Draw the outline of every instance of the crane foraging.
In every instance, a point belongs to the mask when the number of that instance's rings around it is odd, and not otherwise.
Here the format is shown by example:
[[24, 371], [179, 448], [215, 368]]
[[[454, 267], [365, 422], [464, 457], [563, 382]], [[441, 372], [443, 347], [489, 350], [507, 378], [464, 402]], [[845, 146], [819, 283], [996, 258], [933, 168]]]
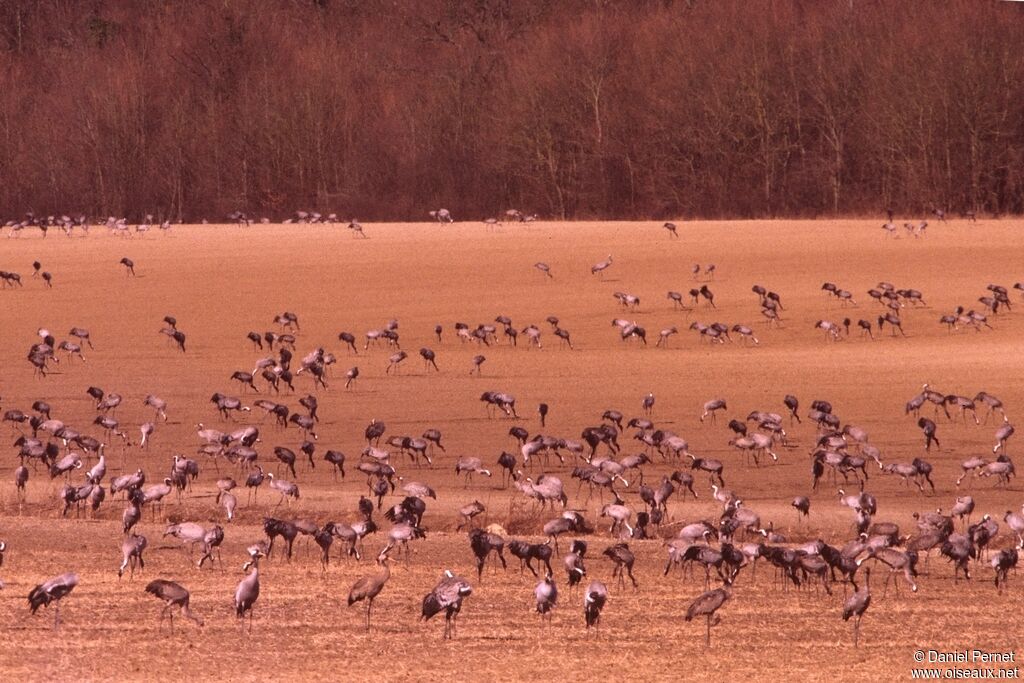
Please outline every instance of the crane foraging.
[[590, 270], [592, 275], [599, 274], [603, 277], [603, 272], [609, 268], [612, 264], [612, 257], [613, 256], [609, 255], [606, 260], [598, 263], [592, 266]]
[[28, 596], [28, 600], [32, 614], [36, 613], [39, 607], [55, 603], [54, 618], [54, 630], [58, 629], [60, 621], [59, 610], [62, 599], [69, 595], [79, 583], [79, 576], [73, 572], [69, 572], [48, 580], [34, 587]]
[[180, 615], [191, 620], [201, 627], [205, 624], [202, 617], [194, 613], [190, 608], [190, 593], [181, 585], [173, 581], [162, 579], [156, 579], [147, 584], [144, 590], [166, 604], [160, 613], [159, 621], [161, 629], [164, 616], [168, 617], [170, 621], [170, 630], [173, 635], [173, 608], [177, 607]]

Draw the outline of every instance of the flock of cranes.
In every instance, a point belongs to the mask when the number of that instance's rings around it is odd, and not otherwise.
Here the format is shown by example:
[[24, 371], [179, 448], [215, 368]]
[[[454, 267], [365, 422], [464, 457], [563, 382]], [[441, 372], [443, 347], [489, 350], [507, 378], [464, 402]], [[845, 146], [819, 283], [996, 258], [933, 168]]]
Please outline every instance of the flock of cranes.
[[[880, 282], [866, 293], [884, 309], [879, 314], [855, 319], [846, 316], [840, 320], [819, 319], [813, 326], [823, 332], [826, 341], [851, 339], [851, 326], [859, 337], [873, 340], [888, 327], [890, 336], [907, 336], [902, 315], [903, 309], [927, 306], [922, 293], [915, 289], [899, 289], [889, 282]], [[957, 306], [953, 312], [940, 316], [937, 321], [950, 331], [993, 329], [988, 318], [1013, 309], [1007, 286], [989, 283], [985, 289], [990, 293], [977, 298], [982, 308]], [[760, 344], [754, 328], [749, 324], [692, 321], [688, 328], [698, 334], [698, 340], [721, 344], [734, 341], [730, 331], [743, 343]], [[38, 218], [30, 213], [21, 221], [7, 221], [12, 237], [26, 227], [40, 227], [45, 237], [48, 227], [60, 227], [70, 236], [73, 226], [88, 226], [85, 215]], [[673, 309], [691, 312], [703, 302], [704, 308], [716, 308], [714, 293], [707, 284], [688, 290], [690, 307], [685, 306], [683, 293], [669, 290], [666, 297], [673, 302]], [[755, 283], [751, 289], [759, 297], [765, 324], [769, 327], [783, 324], [781, 299], [777, 293]], [[52, 351], [61, 350], [85, 360], [80, 346], [70, 341], [62, 341], [57, 349], [41, 346], [29, 358], [39, 372], [45, 372], [47, 359], [54, 357]], [[635, 339], [646, 346], [647, 331], [634, 321], [618, 318], [613, 321], [623, 341]], [[299, 210], [284, 223], [337, 223], [337, 215]], [[820, 288], [837, 300], [842, 308], [858, 306], [853, 292], [826, 281]], [[693, 279], [713, 280], [716, 270], [716, 264], [695, 264], [692, 269]], [[615, 292], [614, 296], [626, 310], [634, 310], [640, 305], [640, 296], [625, 292]], [[20, 273], [0, 270], [0, 286], [21, 287], [23, 283]], [[670, 325], [660, 330], [656, 347], [668, 349], [670, 337], [678, 333], [678, 326]], [[613, 255], [608, 255], [606, 259], [590, 266], [590, 274], [601, 277], [614, 265]], [[179, 349], [185, 351], [185, 334], [172, 325], [160, 330], [177, 343]], [[534, 325], [521, 331], [532, 346], [541, 347], [541, 330]], [[504, 213], [507, 220], [521, 222], [536, 221], [536, 217], [511, 208]], [[397, 371], [408, 354], [399, 349], [389, 357], [387, 372]], [[442, 224], [454, 222], [451, 212], [444, 208], [428, 212], [431, 218]], [[33, 276], [41, 275], [45, 287], [52, 287], [53, 275], [35, 261]], [[237, 211], [226, 216], [229, 222], [248, 225], [253, 221], [243, 212]], [[534, 266], [545, 279], [555, 279], [551, 264], [537, 261]], [[390, 330], [367, 332], [365, 349], [373, 341], [389, 338]], [[552, 332], [572, 349], [569, 332], [556, 324]], [[124, 256], [120, 262], [128, 276], [136, 276], [134, 260]], [[117, 226], [127, 229], [127, 220], [110, 217], [104, 223], [112, 230]], [[433, 351], [425, 348], [419, 351], [426, 363], [437, 369]], [[347, 225], [356, 235], [365, 237], [363, 226], [354, 219]], [[672, 238], [678, 238], [678, 226], [667, 221], [663, 226]], [[505, 324], [505, 336], [514, 344], [520, 333]], [[355, 350], [355, 338], [344, 331], [339, 338]], [[142, 233], [154, 220], [148, 214], [135, 230]], [[470, 372], [478, 372], [486, 357], [478, 355]], [[919, 237], [928, 224], [922, 220], [911, 232]], [[250, 331], [249, 338], [262, 349], [262, 337]], [[480, 331], [456, 330], [467, 339]], [[347, 379], [352, 383], [358, 376], [359, 368], [354, 368]], [[936, 208], [934, 215], [945, 223], [945, 213]], [[1024, 294], [1024, 283], [1018, 282], [1011, 286]], [[291, 335], [279, 335], [286, 340], [295, 341]], [[885, 228], [894, 228], [891, 217]], [[435, 331], [440, 342], [441, 326]], [[486, 221], [491, 224], [499, 222], [493, 218]]]
[[[372, 420], [362, 433], [365, 446], [354, 459], [324, 444], [340, 437], [322, 428], [317, 410], [331, 399], [332, 368], [338, 356], [322, 346], [299, 353], [304, 334], [296, 314], [287, 310], [271, 320], [279, 330], [238, 335], [262, 355], [250, 372], [248, 364], [223, 378], [242, 393], [212, 393], [201, 419], [216, 418], [236, 428], [225, 432], [196, 421], [197, 460], [175, 452], [161, 458], [167, 472], [147, 474], [133, 459], [157, 447], [171, 407], [155, 393], [128, 397], [93, 386], [83, 389], [94, 400], [95, 420], [82, 430], [51, 403], [48, 370], [60, 350], [84, 362], [83, 346], [98, 354], [88, 328], [74, 326], [60, 343], [49, 330], [39, 330], [27, 357], [40, 379], [37, 399], [24, 410], [4, 405], [3, 419], [17, 435], [14, 486], [22, 501], [35, 477], [64, 478], [58, 497], [59, 515], [103, 514], [119, 493], [125, 498], [117, 576], [147, 571], [144, 556], [148, 543], [138, 527], [146, 515], [185, 498], [198, 499], [192, 488], [209, 482], [210, 465], [234, 474], [220, 474], [211, 514], [223, 515], [223, 525], [188, 521], [168, 524], [164, 534], [203, 551], [196, 565], [213, 564], [240, 508], [235, 488], [248, 488], [247, 507], [263, 513], [263, 537], [251, 539], [233, 598], [235, 616], [251, 631], [261, 592], [260, 562], [292, 561], [294, 541], [302, 535], [316, 543], [325, 572], [336, 543], [343, 557], [362, 558], [364, 545], [378, 532], [387, 539], [375, 556], [376, 568], [353, 583], [344, 602], [364, 605], [363, 627], [370, 631], [375, 600], [383, 599], [395, 564], [410, 560], [410, 544], [425, 543], [437, 489], [412, 477], [417, 468], [442, 465], [468, 488], [499, 470], [511, 495], [531, 501], [539, 515], [551, 515], [539, 529], [544, 539], [512, 538], [500, 525], [478, 526], [487, 509], [478, 499], [454, 501], [460, 518], [456, 533], [466, 530], [466, 556], [476, 560], [477, 585], [446, 567], [420, 604], [422, 620], [444, 614], [443, 638], [455, 638], [458, 615], [482, 581], [491, 554], [506, 568], [505, 548], [537, 579], [531, 601], [538, 616], [549, 623], [568, 593], [579, 590], [583, 629], [597, 628], [616, 591], [672, 588], [665, 577], [674, 571], [683, 579], [703, 568], [704, 591], [693, 598], [681, 619], [703, 621], [705, 646], [710, 648], [712, 630], [755, 580], [757, 562], [771, 564], [783, 590], [821, 589], [831, 597], [835, 581], [852, 590], [835, 617], [853, 621], [853, 643], [859, 645], [861, 623], [871, 605], [870, 569], [886, 573], [886, 581], [928, 590], [918, 563], [933, 550], [952, 562], [956, 581], [986, 564], [1001, 592], [1024, 547], [1024, 512], [991, 510], [971, 525], [977, 504], [971, 495], [958, 495], [947, 513], [923, 509], [914, 529], [901, 528], [868, 490], [871, 472], [894, 477], [923, 496], [936, 493], [933, 466], [923, 456], [904, 463], [871, 442], [866, 428], [841, 419], [831, 402], [815, 398], [804, 411], [795, 394], [731, 420], [727, 397], [711, 396], [690, 415], [738, 458], [727, 463], [695, 452], [677, 426], [656, 413], [653, 392], [636, 398], [634, 415], [612, 407], [576, 434], [546, 434], [550, 404], [537, 404], [538, 432], [528, 430], [534, 419], [510, 392], [489, 389], [478, 394], [488, 420], [509, 420], [515, 447], [493, 458], [446, 452], [439, 429], [390, 434], [383, 420]], [[746, 463], [770, 476], [775, 463], [792, 461], [793, 436], [810, 444], [808, 493], [831, 480], [839, 495], [832, 505], [851, 509], [854, 535], [839, 548], [818, 539], [793, 544], [737, 490], [726, 489], [726, 475]], [[945, 394], [926, 384], [905, 404], [904, 415], [924, 435], [924, 456], [940, 444], [938, 431], [982, 424], [976, 409], [986, 407], [985, 422], [997, 418], [991, 458], [965, 459], [954, 487], [973, 486], [984, 478], [1005, 488], [1016, 475], [1007, 446], [1015, 432], [1001, 400], [983, 389], [971, 395]], [[454, 340], [440, 324], [432, 330], [438, 344], [418, 348], [425, 373], [441, 374], [446, 343], [471, 344], [484, 349], [526, 337], [526, 349], [540, 349], [547, 330], [569, 351], [576, 350], [566, 322], [554, 316], [522, 328], [501, 314], [491, 323], [453, 325]], [[318, 520], [294, 512], [319, 460], [344, 480], [347, 465], [366, 481], [352, 521]], [[883, 310], [877, 317], [816, 322], [829, 342], [850, 339], [852, 328], [870, 339], [886, 325], [904, 335], [902, 310], [926, 307], [923, 292], [882, 282], [866, 292]], [[353, 332], [339, 332], [337, 353], [368, 359], [382, 349], [388, 363], [375, 359], [386, 378], [402, 372], [410, 353], [402, 348], [397, 319], [365, 333], [361, 349]], [[178, 615], [203, 627], [204, 618], [193, 611], [190, 590], [177, 581], [157, 577], [143, 589], [162, 603], [159, 622]], [[38, 584], [27, 597], [31, 612], [52, 604], [57, 629], [60, 606], [82, 581], [73, 570]], [[688, 308], [680, 292], [668, 292], [673, 310], [718, 309], [710, 284], [718, 268], [695, 266]], [[987, 316], [1013, 311], [1007, 287], [991, 284], [979, 301], [988, 313], [959, 310], [951, 327], [987, 325]], [[761, 343], [750, 325], [694, 322], [688, 327], [709, 344]], [[643, 575], [637, 564], [637, 545], [654, 538], [663, 539], [667, 562], [662, 579]], [[760, 285], [752, 286], [767, 327], [785, 322], [781, 295]], [[587, 548], [607, 536], [601, 556], [611, 563], [610, 586], [592, 577]], [[687, 495], [715, 500], [718, 516], [684, 523]], [[877, 304], [856, 301], [853, 291], [825, 282], [828, 305], [853, 310]], [[137, 425], [122, 424], [115, 416], [126, 399], [146, 407], [152, 418]], [[176, 353], [190, 354], [175, 316], [165, 316], [161, 330]], [[631, 320], [613, 320], [623, 343], [646, 343], [646, 331]], [[813, 514], [809, 495], [787, 501], [801, 521]], [[637, 311], [642, 297], [628, 292], [613, 293], [623, 310]], [[589, 268], [596, 282], [619, 263], [610, 255]], [[334, 222], [338, 217], [302, 212], [293, 222]], [[600, 499], [601, 526], [587, 517], [592, 496]], [[345, 371], [345, 390], [352, 390], [361, 370], [356, 365]], [[553, 466], [554, 458], [577, 486], [574, 496]], [[476, 353], [467, 373], [481, 375], [486, 356]], [[264, 484], [276, 494], [272, 508], [257, 499]], [[656, 346], [666, 347], [677, 326], [663, 328]], [[23, 288], [19, 274], [3, 271], [3, 283]], [[556, 278], [547, 262], [533, 264], [546, 281]], [[252, 420], [255, 407], [263, 414], [259, 424], [231, 425], [236, 419]], [[441, 223], [452, 222], [451, 213], [441, 208], [430, 215]], [[109, 458], [115, 449], [123, 455], [117, 478]], [[124, 257], [125, 278], [135, 276], [135, 262]], [[33, 267], [50, 287], [51, 280], [37, 261]], [[677, 225], [665, 223], [670, 239], [678, 239]], [[562, 561], [564, 577], [552, 567], [552, 559]], [[0, 540], [0, 570], [8, 544]], [[640, 452], [624, 453], [626, 438]], [[274, 542], [284, 546], [274, 561]], [[531, 220], [518, 212], [508, 220]], [[932, 416], [920, 414], [930, 402]]]
[[[68, 237], [73, 237], [78, 231], [86, 238], [93, 227], [107, 228], [108, 234], [124, 238], [143, 236], [155, 227], [165, 234], [171, 230], [173, 223], [168, 219], [157, 221], [153, 214], [147, 214], [137, 223], [130, 223], [126, 217], [91, 218], [82, 213], [39, 216], [30, 211], [19, 220], [9, 220], [0, 225], [0, 233], [4, 228], [8, 230], [7, 238], [20, 238], [26, 229], [38, 229], [44, 239], [51, 229], [61, 231]], [[338, 224], [340, 220], [337, 213], [323, 213], [313, 210], [299, 209], [280, 222], [285, 225], [298, 224]], [[223, 222], [248, 227], [254, 223], [270, 224], [271, 220], [267, 216], [256, 219], [244, 211], [236, 210], [226, 215]], [[507, 222], [532, 222], [538, 219], [537, 214], [526, 214], [516, 209], [509, 209], [503, 214]], [[431, 219], [443, 224], [455, 222], [449, 209], [442, 208], [428, 212]], [[366, 238], [363, 226], [353, 217], [346, 226], [357, 237]], [[495, 218], [485, 219], [488, 225], [502, 222]], [[205, 217], [197, 221], [203, 225], [209, 222]], [[43, 272], [44, 280], [49, 281], [48, 273]]]
[[[111, 234], [126, 237], [146, 234], [151, 228], [156, 227], [165, 232], [171, 229], [173, 223], [169, 220], [157, 221], [153, 214], [146, 214], [141, 221], [133, 225], [124, 217], [95, 218], [91, 220], [84, 213], [38, 216], [33, 212], [28, 212], [20, 219], [7, 221], [0, 227], [8, 230], [8, 237], [20, 237], [25, 229], [32, 228], [39, 229], [45, 238], [50, 229], [60, 230], [70, 237], [78, 230], [87, 236], [91, 227], [98, 226], [106, 227]], [[280, 222], [284, 224], [324, 224], [333, 225], [340, 222], [338, 214], [299, 209]], [[515, 208], [504, 211], [500, 216], [487, 217], [482, 222], [489, 227], [506, 223], [528, 223], [540, 220], [537, 213], [525, 213]], [[237, 210], [225, 215], [225, 223], [248, 226], [254, 223], [267, 224], [272, 222], [269, 217], [254, 218], [244, 211]], [[928, 227], [928, 220], [920, 220], [916, 222], [904, 222], [901, 226], [906, 234], [915, 238], [923, 238]], [[455, 222], [451, 212], [444, 207], [426, 213], [432, 220], [443, 225]], [[900, 235], [892, 210], [887, 210], [888, 220], [881, 226], [888, 237], [899, 239]], [[666, 230], [671, 239], [679, 239], [678, 226], [673, 222], [664, 222], [661, 227]], [[353, 217], [347, 226], [356, 236], [365, 237], [362, 225]], [[936, 208], [931, 213], [941, 224], [946, 222], [946, 211]], [[961, 215], [971, 222], [977, 222], [976, 214], [971, 210]], [[209, 222], [205, 217], [198, 221], [203, 225]]]

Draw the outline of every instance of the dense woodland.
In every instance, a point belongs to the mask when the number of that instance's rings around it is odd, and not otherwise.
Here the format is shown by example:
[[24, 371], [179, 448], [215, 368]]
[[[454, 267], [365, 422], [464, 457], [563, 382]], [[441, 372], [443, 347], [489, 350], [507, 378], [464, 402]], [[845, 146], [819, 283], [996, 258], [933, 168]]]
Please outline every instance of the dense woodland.
[[999, 214], [1024, 212], [1024, 3], [987, 1], [747, 0], [229, 0], [204, 1], [0, 0], [0, 216], [79, 211], [92, 216], [154, 214], [174, 220], [220, 219], [233, 209], [279, 219], [302, 207], [370, 220], [424, 220], [429, 209], [445, 206], [458, 220], [481, 219], [513, 206], [549, 218], [663, 218], [880, 215], [886, 206], [911, 215], [936, 207]]

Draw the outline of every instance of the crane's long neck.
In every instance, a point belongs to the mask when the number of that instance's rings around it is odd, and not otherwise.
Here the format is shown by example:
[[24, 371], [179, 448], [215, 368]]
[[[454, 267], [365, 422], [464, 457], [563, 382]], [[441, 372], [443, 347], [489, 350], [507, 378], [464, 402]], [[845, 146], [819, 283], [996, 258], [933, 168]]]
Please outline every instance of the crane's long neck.
[[192, 612], [189, 605], [187, 603], [182, 606], [182, 614], [187, 618], [198, 624], [202, 625], [202, 618]]

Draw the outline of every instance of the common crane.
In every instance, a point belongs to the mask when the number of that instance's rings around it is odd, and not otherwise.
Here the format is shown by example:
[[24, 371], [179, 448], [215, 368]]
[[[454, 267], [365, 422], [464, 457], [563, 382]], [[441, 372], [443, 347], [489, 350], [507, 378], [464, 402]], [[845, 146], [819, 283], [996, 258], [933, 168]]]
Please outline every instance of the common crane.
[[441, 580], [433, 590], [424, 597], [421, 612], [423, 620], [428, 620], [440, 612], [445, 611], [445, 621], [444, 639], [449, 639], [455, 637], [456, 627], [456, 619], [461, 610], [464, 599], [473, 593], [470, 583], [447, 569]]
[[204, 619], [192, 611], [190, 607], [190, 592], [176, 582], [164, 579], [156, 579], [147, 584], [144, 590], [166, 604], [160, 613], [159, 622], [162, 629], [162, 620], [167, 616], [170, 621], [170, 630], [173, 635], [173, 608], [177, 607], [180, 615], [193, 621], [200, 627], [204, 625]]
[[377, 563], [381, 569], [377, 574], [362, 577], [353, 584], [348, 595], [347, 602], [349, 607], [360, 601], [366, 600], [365, 629], [370, 630], [371, 615], [373, 602], [381, 592], [391, 576], [388, 554], [393, 546], [389, 544], [378, 554]]
[[59, 612], [61, 601], [75, 589], [79, 582], [79, 575], [73, 572], [68, 572], [48, 580], [34, 587], [27, 597], [32, 614], [36, 613], [39, 607], [54, 604], [54, 630], [58, 629], [60, 622]]
[[236, 617], [243, 623], [246, 613], [250, 614], [249, 633], [251, 633], [254, 613], [254, 606], [260, 594], [259, 565], [259, 559], [266, 555], [258, 549], [249, 548], [250, 559], [242, 567], [243, 571], [247, 571], [251, 567], [252, 571], [248, 573], [244, 579], [240, 581], [236, 588], [234, 599]]
[[720, 618], [716, 616], [716, 613], [732, 595], [724, 588], [717, 588], [706, 592], [697, 597], [690, 605], [684, 618], [688, 622], [692, 621], [695, 617], [706, 617], [706, 631], [705, 648], [711, 648], [711, 627], [720, 623]]

